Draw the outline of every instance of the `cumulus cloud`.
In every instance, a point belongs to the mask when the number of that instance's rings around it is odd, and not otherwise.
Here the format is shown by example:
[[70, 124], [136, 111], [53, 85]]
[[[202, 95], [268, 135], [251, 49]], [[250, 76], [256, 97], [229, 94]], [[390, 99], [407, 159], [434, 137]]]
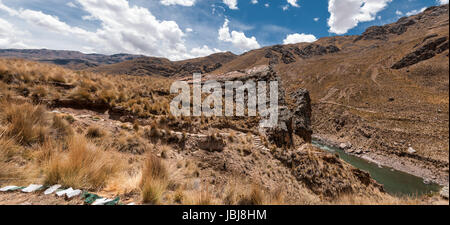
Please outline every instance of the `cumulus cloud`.
[[189, 7], [194, 5], [196, 1], [197, 0], [160, 0], [161, 4], [169, 6], [170, 5], [178, 5], [187, 6]]
[[193, 48], [190, 53], [191, 53], [192, 56], [197, 57], [201, 57], [210, 55], [216, 53], [222, 52], [221, 50], [214, 48], [215, 49], [211, 49], [206, 45], [202, 46], [204, 47], [198, 48]]
[[[91, 52], [110, 54], [121, 52], [125, 53], [142, 54], [162, 57], [166, 57], [173, 60], [177, 60], [195, 57], [204, 53], [208, 50], [205, 46], [188, 50], [186, 46], [184, 38], [186, 35], [175, 21], [158, 20], [147, 8], [136, 6], [130, 6], [127, 0], [77, 0], [80, 9], [88, 13], [86, 19], [99, 21], [100, 27], [95, 31], [90, 31], [74, 26], [69, 25], [55, 16], [49, 15], [39, 11], [24, 9], [15, 10], [4, 5], [0, 0], [0, 11], [4, 11], [11, 16], [18, 18], [24, 21], [31, 27], [38, 27], [40, 34], [45, 34], [52, 33], [54, 38], [68, 41], [75, 40], [76, 44], [76, 49], [71, 44], [72, 50], [85, 50], [87, 49]], [[6, 38], [4, 33], [1, 38], [3, 44], [6, 43], [12, 46], [12, 37]], [[2, 25], [3, 29], [8, 29], [10, 34], [12, 30], [3, 20]], [[192, 29], [187, 28], [186, 32], [192, 31]], [[56, 38], [61, 35], [66, 37]], [[20, 45], [17, 41], [15, 45]]]
[[283, 40], [283, 44], [294, 44], [304, 42], [313, 42], [317, 40], [317, 39], [314, 35], [310, 34], [306, 34], [302, 33], [303, 34], [294, 33], [296, 34], [291, 34], [287, 35], [287, 37]]
[[237, 4], [238, 4], [237, 0], [223, 0], [223, 3], [229, 7], [229, 8], [233, 10], [237, 10], [238, 9]]
[[251, 36], [253, 37], [248, 38], [243, 32], [233, 31], [232, 30], [230, 34], [229, 24], [229, 20], [225, 18], [225, 21], [222, 27], [218, 30], [219, 35], [218, 39], [221, 41], [232, 43], [233, 46], [240, 49], [244, 51], [249, 50], [256, 49], [261, 47], [257, 41], [255, 37]]
[[22, 32], [16, 30], [18, 29], [13, 26], [13, 25], [6, 21], [0, 18], [0, 48], [26, 48], [30, 47], [21, 41], [22, 38], [20, 37], [24, 35], [24, 33]]
[[254, 4], [258, 4], [258, 0], [251, 0], [251, 3]]
[[437, 0], [440, 5], [447, 4], [449, 3], [449, 0]]
[[376, 14], [385, 8], [392, 0], [329, 0], [329, 4], [328, 9], [330, 16], [328, 20], [329, 32], [337, 34], [345, 34], [351, 29], [357, 26], [360, 22], [364, 22], [371, 21], [376, 19]]

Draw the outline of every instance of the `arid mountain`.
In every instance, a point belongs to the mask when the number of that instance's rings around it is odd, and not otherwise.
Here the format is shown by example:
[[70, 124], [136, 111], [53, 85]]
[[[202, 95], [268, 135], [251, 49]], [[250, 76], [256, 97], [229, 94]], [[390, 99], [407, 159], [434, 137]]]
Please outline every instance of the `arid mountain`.
[[449, 20], [448, 4], [437, 7], [432, 7], [417, 15], [401, 18], [398, 22], [383, 26], [370, 27], [361, 36], [344, 36], [323, 38], [314, 43], [305, 43], [273, 46], [251, 51], [238, 57], [212, 73], [217, 75], [232, 71], [239, 71], [259, 65], [271, 65], [282, 77], [286, 93], [291, 93], [301, 87], [310, 91], [313, 108], [313, 130], [317, 138], [323, 138], [338, 145], [344, 143], [350, 147], [348, 151], [362, 153], [362, 157], [374, 159], [386, 165], [443, 183], [448, 183], [449, 147]]
[[21, 49], [0, 49], [0, 57], [7, 58], [21, 58], [35, 61], [52, 63], [58, 65], [63, 66], [67, 68], [76, 70], [85, 69], [91, 67], [96, 67], [101, 65], [114, 64], [129, 60], [139, 58], [144, 56], [142, 55], [120, 54], [111, 55], [93, 54], [85, 54], [80, 52], [74, 51], [61, 51], [57, 50], [37, 49], [19, 50]]
[[191, 75], [196, 72], [203, 73], [209, 73], [220, 68], [225, 64], [238, 57], [229, 51], [224, 53], [218, 53], [205, 57], [173, 62], [165, 58], [145, 57], [140, 58], [111, 65], [106, 65], [89, 69], [90, 71], [97, 72], [103, 72], [111, 74], [143, 75], [155, 75], [167, 77], [174, 76], [178, 77]]

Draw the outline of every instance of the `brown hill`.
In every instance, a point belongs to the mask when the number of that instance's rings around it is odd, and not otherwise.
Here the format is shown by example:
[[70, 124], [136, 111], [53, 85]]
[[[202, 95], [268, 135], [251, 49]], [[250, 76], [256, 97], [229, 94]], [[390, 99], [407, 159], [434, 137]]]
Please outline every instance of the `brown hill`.
[[102, 65], [119, 63], [120, 62], [137, 58], [143, 57], [142, 55], [120, 54], [111, 55], [93, 54], [85, 54], [80, 52], [74, 51], [51, 50], [43, 49], [0, 49], [0, 57], [5, 58], [19, 58], [41, 62], [45, 62], [54, 64], [66, 67], [66, 68], [78, 70]]
[[226, 63], [238, 57], [229, 51], [224, 53], [218, 53], [205, 57], [173, 62], [165, 58], [148, 57], [144, 57], [111, 65], [105, 65], [89, 69], [90, 71], [97, 72], [103, 72], [111, 74], [143, 75], [155, 75], [167, 77], [172, 76], [187, 76], [197, 72], [202, 73], [209, 73], [216, 70], [221, 67]]
[[313, 105], [313, 129], [316, 135], [339, 144], [350, 142], [355, 150], [361, 149], [366, 152], [365, 156], [378, 160], [383, 164], [448, 184], [449, 130], [449, 16], [448, 5], [432, 7], [417, 15], [401, 18], [398, 22], [383, 26], [370, 27], [361, 36], [344, 36], [323, 38], [314, 43], [302, 43], [290, 45], [278, 45], [247, 52], [212, 73], [221, 74], [231, 71], [243, 70], [260, 65], [270, 65], [283, 76], [283, 86], [291, 93], [299, 88], [305, 88], [310, 91]]

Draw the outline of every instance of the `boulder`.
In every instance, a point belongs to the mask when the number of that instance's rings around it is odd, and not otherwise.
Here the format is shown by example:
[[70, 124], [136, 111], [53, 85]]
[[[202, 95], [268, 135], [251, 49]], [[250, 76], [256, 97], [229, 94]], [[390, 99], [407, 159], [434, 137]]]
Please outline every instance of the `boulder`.
[[359, 155], [363, 154], [364, 151], [361, 149], [357, 149], [359, 150], [354, 151], [354, 154]]
[[340, 149], [345, 150], [350, 149], [352, 146], [352, 144], [348, 142], [346, 143], [341, 143], [339, 146]]
[[407, 150], [407, 151], [409, 154], [413, 154], [417, 152], [416, 150], [411, 147], [410, 146]]

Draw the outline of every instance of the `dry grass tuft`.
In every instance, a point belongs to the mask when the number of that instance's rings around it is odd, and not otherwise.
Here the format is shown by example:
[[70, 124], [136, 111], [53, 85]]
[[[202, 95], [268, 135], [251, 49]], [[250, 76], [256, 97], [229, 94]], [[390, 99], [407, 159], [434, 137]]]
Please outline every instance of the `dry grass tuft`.
[[142, 195], [142, 199], [144, 203], [157, 204], [161, 204], [162, 196], [166, 189], [168, 185], [168, 170], [166, 166], [161, 159], [157, 157], [152, 154], [150, 154], [146, 160], [143, 168], [141, 181], [140, 183], [140, 187]]
[[66, 137], [71, 136], [75, 133], [74, 132], [71, 126], [68, 121], [59, 116], [55, 115], [53, 118], [53, 122], [52, 126], [57, 132], [59, 137]]
[[101, 130], [102, 129], [96, 126], [92, 126], [88, 128], [86, 135], [86, 137], [93, 139], [97, 138], [101, 138], [105, 136], [105, 132]]
[[18, 154], [20, 150], [20, 147], [15, 144], [14, 140], [11, 139], [4, 136], [4, 134], [0, 134], [0, 184], [9, 180], [12, 178], [17, 178], [19, 174], [19, 172], [10, 162], [10, 161], [14, 155]]
[[15, 138], [17, 142], [25, 145], [29, 145], [37, 142], [42, 143], [45, 139], [48, 134], [48, 127], [46, 127], [48, 122], [48, 115], [44, 106], [35, 106], [29, 103], [19, 105], [7, 102], [0, 103], [3, 113], [3, 120], [8, 124], [6, 132], [8, 136]]
[[206, 189], [202, 190], [196, 191], [190, 191], [184, 194], [182, 204], [187, 205], [211, 205], [215, 204], [215, 200], [211, 193], [211, 192]]
[[110, 178], [114, 176], [121, 168], [121, 164], [109, 154], [103, 150], [88, 142], [84, 137], [76, 135], [68, 141], [67, 153], [57, 153], [51, 158], [45, 171], [45, 182], [48, 184], [54, 184], [58, 183], [67, 186], [92, 190], [98, 190], [105, 186]]

